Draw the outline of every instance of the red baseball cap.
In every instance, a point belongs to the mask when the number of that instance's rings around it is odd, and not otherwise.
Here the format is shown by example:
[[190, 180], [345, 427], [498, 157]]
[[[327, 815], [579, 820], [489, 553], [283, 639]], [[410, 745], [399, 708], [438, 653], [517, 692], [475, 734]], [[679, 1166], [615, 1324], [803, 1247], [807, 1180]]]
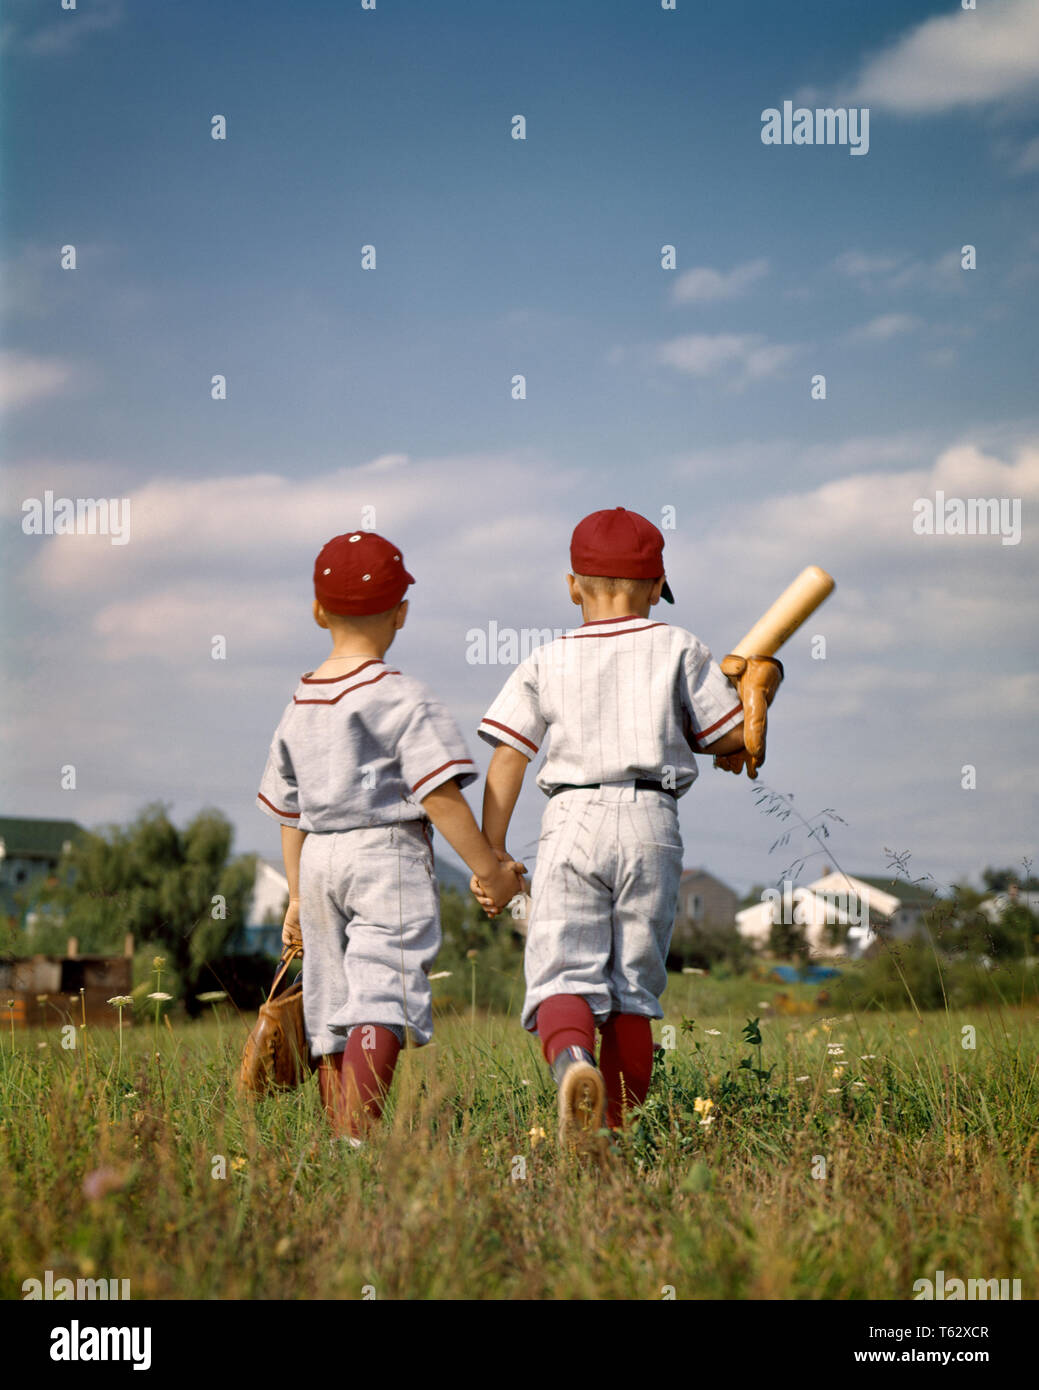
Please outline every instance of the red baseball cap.
[[[664, 575], [663, 554], [664, 538], [656, 526], [640, 514], [618, 507], [613, 509], [597, 511], [584, 518], [574, 530], [571, 543], [571, 563], [574, 573], [591, 576], [639, 579], [658, 579]], [[660, 594], [669, 604], [675, 601], [666, 580]]]
[[408, 586], [416, 582], [404, 567], [400, 550], [389, 541], [370, 531], [357, 531], [335, 537], [323, 547], [315, 562], [314, 577], [315, 596], [326, 611], [334, 615], [359, 616], [382, 613], [394, 607], [404, 597]]

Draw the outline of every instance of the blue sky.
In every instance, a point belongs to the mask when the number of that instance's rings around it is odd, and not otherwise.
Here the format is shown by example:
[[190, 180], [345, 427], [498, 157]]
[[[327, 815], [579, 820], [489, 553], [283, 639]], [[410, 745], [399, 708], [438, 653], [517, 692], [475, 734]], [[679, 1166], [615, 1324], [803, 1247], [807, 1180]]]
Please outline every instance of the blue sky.
[[[833, 805], [849, 823], [833, 846], [846, 869], [883, 872], [889, 847], [913, 852], [912, 871], [945, 881], [1034, 853], [1035, 542], [1031, 527], [1039, 484], [1036, 299], [1039, 282], [1039, 28], [1034, 4], [740, 5], [625, 3], [350, 3], [137, 6], [82, 0], [76, 12], [9, 1], [0, 30], [3, 76], [3, 648], [7, 813], [70, 816], [88, 825], [130, 817], [146, 800], [166, 799], [178, 819], [216, 803], [234, 819], [240, 847], [275, 852], [277, 832], [251, 809], [268, 738], [298, 673], [321, 660], [321, 636], [306, 616], [313, 554], [370, 504], [418, 578], [411, 620], [392, 655], [442, 694], [469, 735], [507, 670], [466, 666], [465, 633], [477, 625], [566, 626], [574, 620], [562, 582], [573, 523], [601, 505], [677, 511], [667, 553], [679, 621], [721, 653], [807, 562], [834, 572], [839, 592], [783, 653], [788, 668], [764, 779], [810, 810]], [[748, 787], [704, 767], [682, 808], [688, 858], [743, 888], [783, 869]], [[133, 540], [22, 535], [22, 502], [47, 488], [68, 497], [130, 496]], [[763, 146], [761, 112], [783, 103], [870, 108], [870, 149]], [[1022, 539], [912, 535], [912, 501], [935, 493], [1022, 499]], [[541, 794], [527, 790], [517, 817], [518, 850], [534, 847]], [[76, 791], [59, 790], [58, 767], [77, 765]], [[58, 248], [76, 245], [77, 270], [59, 270]], [[227, 116], [227, 141], [209, 139], [212, 114]], [[228, 400], [209, 399], [215, 372], [227, 374]], [[810, 399], [812, 373], [827, 376], [827, 400]], [[228, 637], [227, 661], [208, 656], [215, 633]], [[825, 662], [809, 656], [814, 632], [829, 640]], [[377, 270], [360, 270], [363, 244], [376, 245]], [[510, 399], [512, 374], [525, 374], [527, 400]], [[963, 765], [977, 766], [977, 790], [960, 789]], [[527, 117], [526, 141], [509, 138], [514, 114]], [[977, 270], [960, 268], [965, 243], [977, 246]], [[661, 269], [663, 245], [676, 246], [677, 269]]]

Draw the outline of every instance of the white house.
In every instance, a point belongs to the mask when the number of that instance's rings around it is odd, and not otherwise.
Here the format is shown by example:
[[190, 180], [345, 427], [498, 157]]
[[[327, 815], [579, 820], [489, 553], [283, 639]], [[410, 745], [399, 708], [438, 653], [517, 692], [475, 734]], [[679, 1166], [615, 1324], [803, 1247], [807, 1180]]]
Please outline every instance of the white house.
[[756, 950], [767, 949], [772, 925], [779, 920], [802, 927], [812, 957], [859, 957], [876, 940], [878, 927], [887, 939], [907, 939], [924, 929], [923, 914], [936, 903], [934, 895], [909, 882], [892, 882], [874, 877], [847, 875], [827, 868], [819, 879], [800, 887], [787, 882], [781, 888], [766, 889], [760, 902], [735, 914], [737, 930]]

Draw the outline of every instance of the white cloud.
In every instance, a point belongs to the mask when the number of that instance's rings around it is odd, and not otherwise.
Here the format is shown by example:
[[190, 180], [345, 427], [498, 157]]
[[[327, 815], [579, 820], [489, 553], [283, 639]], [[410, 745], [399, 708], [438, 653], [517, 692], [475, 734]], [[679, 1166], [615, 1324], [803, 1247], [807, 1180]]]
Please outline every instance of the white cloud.
[[15, 351], [5, 351], [0, 354], [0, 408], [7, 410], [17, 409], [58, 393], [76, 377], [76, 370], [72, 365], [57, 358], [42, 358]]
[[34, 0], [7, 0], [5, 21], [0, 31], [0, 50], [6, 53], [23, 53], [42, 56], [60, 55], [75, 50], [89, 35], [107, 31], [121, 23], [125, 15], [124, 0], [95, 0], [89, 5], [63, 10], [56, 3], [48, 9], [47, 19], [40, 19], [41, 6]]
[[1039, 5], [1033, 0], [982, 0], [974, 12], [956, 8], [950, 13], [928, 19], [863, 64], [853, 99], [862, 104], [886, 108], [902, 114], [924, 114], [1033, 96], [1039, 76]]
[[710, 376], [726, 370], [740, 368], [747, 379], [774, 375], [790, 362], [798, 350], [794, 345], [770, 344], [763, 334], [692, 334], [675, 338], [659, 345], [656, 350], [656, 361], [692, 376]]
[[930, 259], [921, 258], [905, 252], [871, 252], [852, 249], [837, 256], [832, 263], [834, 270], [853, 279], [860, 288], [869, 292], [896, 292], [908, 289], [923, 289], [946, 294], [964, 289], [960, 248], [951, 248]]
[[761, 258], [737, 266], [727, 273], [705, 266], [693, 268], [679, 276], [672, 289], [672, 299], [677, 303], [709, 302], [737, 298], [768, 272], [768, 260]]
[[906, 313], [890, 313], [876, 317], [853, 330], [849, 336], [852, 340], [861, 341], [884, 342], [902, 334], [913, 331], [921, 322], [916, 316]]

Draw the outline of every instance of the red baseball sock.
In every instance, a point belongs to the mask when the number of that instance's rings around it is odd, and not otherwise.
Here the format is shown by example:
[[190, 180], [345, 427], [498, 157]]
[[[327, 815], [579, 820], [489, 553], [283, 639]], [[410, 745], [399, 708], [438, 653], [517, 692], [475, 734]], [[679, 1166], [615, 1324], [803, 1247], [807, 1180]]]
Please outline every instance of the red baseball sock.
[[385, 1097], [391, 1083], [401, 1046], [395, 1035], [386, 1028], [372, 1024], [364, 1024], [353, 1029], [348, 1038], [345, 1051], [327, 1057], [319, 1075], [323, 1104], [337, 1134], [360, 1137], [373, 1121], [381, 1117]]
[[648, 1094], [652, 1065], [652, 1036], [650, 1019], [644, 1015], [612, 1014], [602, 1028], [602, 1040], [599, 1065], [605, 1080], [608, 1101], [607, 1124], [612, 1130], [622, 1127], [625, 1110], [641, 1104]]
[[537, 1029], [545, 1059], [551, 1065], [563, 1050], [569, 1047], [576, 1047], [584, 1050], [594, 1057], [595, 1045], [595, 1023], [590, 1007], [583, 995], [559, 994], [548, 998], [539, 1005], [537, 1016]]

